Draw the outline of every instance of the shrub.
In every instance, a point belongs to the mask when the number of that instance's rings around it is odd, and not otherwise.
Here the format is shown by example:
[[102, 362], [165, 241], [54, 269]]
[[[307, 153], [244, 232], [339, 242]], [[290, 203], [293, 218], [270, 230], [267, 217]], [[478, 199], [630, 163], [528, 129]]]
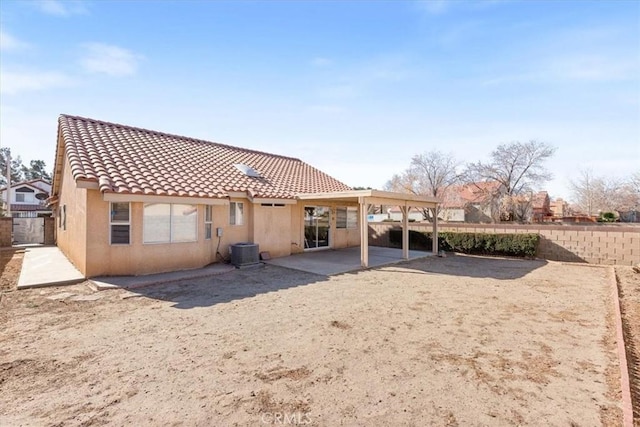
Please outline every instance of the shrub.
[[615, 213], [613, 212], [601, 212], [597, 220], [599, 222], [616, 222], [617, 218]]
[[[536, 256], [537, 246], [541, 236], [537, 234], [505, 234], [471, 233], [443, 232], [438, 235], [439, 248], [443, 250], [471, 254], [494, 255], [525, 257], [532, 257]], [[432, 240], [431, 233], [409, 230], [409, 248], [417, 250], [432, 250]], [[389, 239], [392, 247], [401, 247], [402, 241], [402, 230], [396, 228], [389, 230]]]

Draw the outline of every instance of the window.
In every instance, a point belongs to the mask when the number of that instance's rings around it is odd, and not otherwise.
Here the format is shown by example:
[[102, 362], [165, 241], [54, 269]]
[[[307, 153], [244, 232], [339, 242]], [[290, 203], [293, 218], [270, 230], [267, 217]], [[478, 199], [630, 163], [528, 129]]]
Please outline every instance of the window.
[[143, 243], [193, 242], [197, 240], [197, 206], [186, 204], [166, 204], [148, 203], [144, 205], [143, 214]]
[[[127, 202], [112, 202], [110, 205], [110, 240], [111, 244], [130, 244], [130, 204]], [[66, 216], [66, 206], [63, 205], [63, 216]], [[67, 220], [63, 219], [63, 224]]]
[[205, 239], [211, 239], [212, 237], [212, 206], [210, 205], [205, 205], [205, 216], [204, 220], [205, 228]]
[[341, 229], [348, 229], [357, 228], [357, 208], [353, 207], [340, 207], [336, 209], [336, 228]]
[[261, 206], [264, 207], [284, 207], [285, 205], [286, 204], [274, 203], [261, 203]]
[[15, 196], [16, 196], [15, 201], [18, 202], [25, 202], [25, 194], [23, 193], [16, 193]]
[[243, 225], [243, 202], [230, 202], [230, 225]]
[[66, 231], [66, 204], [64, 205], [62, 205], [61, 224], [62, 229], [65, 231]]

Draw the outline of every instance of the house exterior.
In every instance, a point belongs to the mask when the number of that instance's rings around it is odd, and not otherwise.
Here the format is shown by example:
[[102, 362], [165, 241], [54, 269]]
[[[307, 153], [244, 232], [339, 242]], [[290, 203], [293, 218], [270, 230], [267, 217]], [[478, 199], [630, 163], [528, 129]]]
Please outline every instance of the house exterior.
[[[402, 221], [403, 214], [401, 206], [393, 206], [387, 209], [388, 219], [395, 221]], [[422, 210], [416, 209], [415, 208], [410, 210], [408, 214], [409, 216], [409, 220], [413, 222], [419, 222], [423, 221], [424, 217]]]
[[497, 182], [475, 182], [462, 185], [453, 186], [448, 188], [439, 213], [439, 218], [444, 221], [449, 222], [490, 223], [495, 222], [499, 220], [501, 200], [505, 193], [504, 186]]
[[[59, 116], [58, 136], [51, 203], [57, 220], [56, 244], [86, 277], [105, 275], [137, 275], [201, 267], [228, 258], [230, 245], [243, 242], [255, 243], [274, 258], [301, 252], [361, 245], [361, 265], [368, 265], [368, 244], [367, 211], [371, 204], [400, 205], [407, 211], [410, 206], [437, 207], [438, 200], [411, 195], [371, 190], [353, 190], [345, 184], [298, 159], [180, 136], [74, 116]], [[408, 226], [403, 254], [408, 259]]]
[[551, 220], [553, 216], [553, 212], [551, 208], [551, 203], [549, 195], [546, 191], [539, 191], [532, 196], [531, 201], [531, 220], [534, 222], [542, 222]]
[[550, 202], [549, 206], [553, 219], [557, 220], [569, 215], [569, 206], [567, 202], [561, 198], [556, 198], [555, 200]]
[[36, 179], [12, 184], [9, 192], [7, 190], [7, 186], [0, 188], [0, 197], [2, 201], [2, 209], [5, 214], [8, 210], [7, 201], [7, 195], [10, 194], [10, 198], [11, 202], [10, 206], [11, 216], [19, 218], [34, 218], [38, 217], [51, 216], [52, 210], [47, 206], [46, 202], [51, 192], [51, 184], [43, 179]]

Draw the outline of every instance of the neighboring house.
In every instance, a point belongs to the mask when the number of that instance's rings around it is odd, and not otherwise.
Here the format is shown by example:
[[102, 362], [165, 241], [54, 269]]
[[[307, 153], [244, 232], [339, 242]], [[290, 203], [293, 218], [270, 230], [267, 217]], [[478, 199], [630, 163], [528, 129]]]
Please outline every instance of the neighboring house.
[[551, 208], [551, 204], [549, 196], [546, 191], [541, 191], [534, 194], [531, 198], [531, 221], [536, 222], [543, 222], [552, 218], [553, 214]]
[[[393, 205], [435, 208], [439, 203], [434, 199], [412, 195], [371, 190], [356, 190], [298, 159], [79, 117], [63, 115], [59, 117], [58, 136], [51, 203], [57, 217], [56, 244], [85, 276], [144, 274], [201, 267], [228, 256], [230, 245], [243, 242], [255, 243], [274, 258], [298, 252], [360, 246], [362, 266], [368, 265], [368, 237], [367, 214], [370, 205]], [[408, 245], [402, 255], [408, 259]]]
[[[51, 191], [51, 184], [45, 180], [37, 179], [12, 184], [10, 191], [11, 209], [11, 217], [27, 218], [51, 216], [52, 212], [46, 203]], [[0, 192], [3, 212], [7, 213], [7, 187], [1, 187]]]
[[567, 202], [561, 198], [557, 198], [549, 203], [549, 208], [554, 219], [560, 219], [566, 216], [568, 216], [569, 212], [569, 206]]
[[[393, 206], [387, 209], [388, 219], [395, 221], [402, 221], [403, 217], [403, 213], [400, 206]], [[412, 208], [409, 212], [409, 220], [412, 221], [419, 222], [424, 220], [424, 216], [422, 210]]]
[[640, 211], [635, 209], [631, 209], [629, 210], [621, 210], [617, 212], [619, 216], [620, 221], [623, 222], [640, 222]]
[[503, 186], [497, 182], [476, 182], [457, 186], [453, 186], [448, 189], [439, 213], [439, 218], [445, 221], [452, 222], [485, 223], [495, 222], [499, 219], [501, 199], [505, 192]]

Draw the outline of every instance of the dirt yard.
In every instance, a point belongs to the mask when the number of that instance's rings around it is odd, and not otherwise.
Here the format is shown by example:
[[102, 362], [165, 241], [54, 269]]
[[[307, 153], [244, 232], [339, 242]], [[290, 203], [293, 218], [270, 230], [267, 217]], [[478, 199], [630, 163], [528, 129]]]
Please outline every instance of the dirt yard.
[[24, 250], [7, 249], [3, 248], [0, 251], [0, 293], [4, 291], [11, 291], [16, 289], [17, 284], [20, 273]]
[[417, 261], [330, 278], [269, 266], [256, 270], [236, 271], [207, 279], [149, 287], [133, 292], [116, 290], [94, 293], [85, 285], [5, 293], [0, 309], [0, 425], [228, 425], [404, 426], [529, 425], [576, 426], [621, 425], [619, 370], [612, 327], [611, 269], [540, 261], [454, 256]]

